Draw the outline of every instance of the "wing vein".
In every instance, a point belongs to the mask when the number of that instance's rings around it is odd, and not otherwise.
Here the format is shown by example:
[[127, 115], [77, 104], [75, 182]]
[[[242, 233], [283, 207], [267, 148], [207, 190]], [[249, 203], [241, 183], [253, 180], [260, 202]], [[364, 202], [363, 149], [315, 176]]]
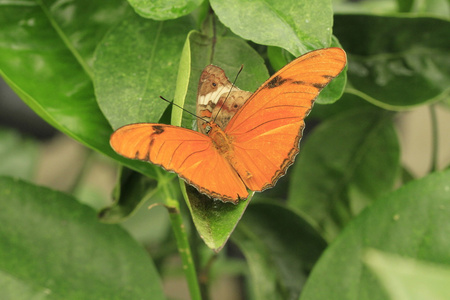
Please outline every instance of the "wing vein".
[[181, 168], [189, 158], [196, 154], [203, 152], [205, 152], [205, 149], [202, 149], [194, 152], [192, 152], [184, 158], [179, 167]]
[[[283, 118], [279, 118], [270, 120], [263, 122], [256, 126], [244, 132], [236, 133], [234, 134], [235, 136], [249, 133], [255, 130], [264, 125], [266, 125], [272, 122], [283, 120], [293, 119], [297, 119], [300, 117], [281, 117]], [[278, 128], [279, 127], [276, 127], [271, 130], [266, 132], [266, 134], [271, 131]]]

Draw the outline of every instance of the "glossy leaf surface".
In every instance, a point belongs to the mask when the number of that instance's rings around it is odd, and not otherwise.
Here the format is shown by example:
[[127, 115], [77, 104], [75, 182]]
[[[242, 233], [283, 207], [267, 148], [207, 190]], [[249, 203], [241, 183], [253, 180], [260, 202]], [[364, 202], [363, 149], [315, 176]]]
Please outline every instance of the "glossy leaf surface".
[[268, 202], [258, 202], [250, 205], [232, 237], [233, 241], [238, 245], [244, 254], [248, 263], [252, 282], [253, 290], [256, 299], [297, 299], [301, 289], [312, 267], [326, 246], [326, 242], [310, 224], [294, 212], [282, 206]]
[[249, 39], [259, 44], [281, 47], [289, 51], [296, 56], [306, 53], [307, 51], [330, 46], [331, 40], [333, 18], [332, 13], [331, 1], [326, 0], [314, 1], [297, 1], [293, 0], [285, 1], [275, 1], [271, 0], [267, 1], [244, 1], [234, 0], [228, 1], [212, 0], [210, 2], [213, 9], [223, 24], [230, 28], [234, 33], [245, 39]]
[[120, 227], [116, 225], [106, 225], [98, 222], [95, 212], [90, 208], [77, 202], [72, 196], [6, 177], [0, 177], [0, 220], [2, 225], [0, 229], [0, 286], [2, 286], [2, 296], [8, 299], [34, 299], [43, 297], [50, 299], [164, 299], [158, 275], [146, 251]]
[[343, 46], [347, 50], [349, 66], [348, 71], [348, 78], [350, 85], [347, 90], [360, 96], [370, 102], [384, 108], [397, 110], [419, 105], [432, 101], [444, 99], [450, 95], [450, 57], [447, 52], [450, 47], [450, 39], [446, 38], [450, 29], [450, 22], [446, 20], [426, 17], [402, 17], [363, 15], [336, 15], [335, 20], [334, 32]]
[[399, 146], [396, 134], [389, 114], [371, 109], [352, 110], [325, 121], [311, 134], [303, 145], [299, 159], [294, 166], [289, 193], [289, 204], [297, 208], [314, 219], [323, 230], [327, 238], [333, 238], [345, 224], [366, 205], [378, 197], [391, 190], [397, 176], [399, 168]]
[[[443, 172], [436, 173], [419, 180], [412, 181], [401, 188], [379, 199], [361, 213], [330, 246], [316, 265], [301, 295], [300, 300], [338, 299], [379, 300], [389, 299], [384, 288], [372, 272], [364, 266], [363, 259], [367, 249], [371, 248], [400, 256], [404, 258], [415, 259], [445, 267], [450, 266], [450, 241], [448, 237], [450, 233], [450, 224], [448, 220], [448, 212], [450, 208], [450, 170]], [[333, 277], [329, 274], [339, 274]]]
[[169, 1], [163, 0], [128, 0], [128, 1], [138, 14], [146, 18], [157, 20], [164, 20], [175, 19], [183, 16], [188, 14], [198, 7], [202, 2], [202, 0], [173, 0]]
[[369, 266], [376, 275], [381, 284], [384, 286], [391, 299], [400, 300], [415, 300], [428, 299], [445, 300], [450, 298], [450, 287], [447, 285], [450, 280], [450, 266], [439, 265], [432, 263], [426, 263], [420, 260], [406, 258], [378, 251], [372, 249], [367, 252], [364, 259], [365, 263]]
[[96, 51], [95, 72], [95, 89], [99, 106], [114, 129], [127, 124], [141, 122], [158, 122], [167, 107], [167, 103], [159, 98], [160, 95], [169, 100], [173, 99], [181, 51], [186, 37], [192, 25], [190, 18], [184, 18], [179, 20], [162, 22], [144, 19], [136, 15], [131, 15], [110, 31], [100, 44]]
[[[85, 145], [125, 163], [152, 177], [152, 169], [142, 164], [125, 160], [114, 152], [109, 145], [109, 136], [113, 131], [97, 105], [92, 84], [93, 73], [91, 65], [96, 44], [115, 22], [128, 12], [121, 2], [111, 1], [104, 5], [95, 4], [87, 5], [88, 1], [66, 2], [62, 3], [53, 1], [22, 1], [15, 4], [10, 3], [1, 6], [0, 15], [0, 73], [5, 80], [21, 98], [28, 105], [41, 117], [54, 127]], [[68, 22], [65, 18], [68, 11], [77, 16], [84, 15]]]

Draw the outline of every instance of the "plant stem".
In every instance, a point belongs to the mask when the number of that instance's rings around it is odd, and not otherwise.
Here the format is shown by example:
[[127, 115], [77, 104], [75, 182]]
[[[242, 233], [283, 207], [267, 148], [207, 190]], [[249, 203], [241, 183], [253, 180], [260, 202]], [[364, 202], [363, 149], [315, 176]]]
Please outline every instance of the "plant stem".
[[200, 274], [199, 279], [200, 283], [200, 287], [204, 300], [209, 299], [208, 289], [210, 277], [210, 271], [214, 262], [217, 260], [217, 254], [212, 255], [206, 264], [205, 267], [200, 270]]
[[429, 108], [430, 112], [431, 124], [432, 135], [432, 139], [431, 168], [431, 172], [434, 172], [438, 170], [438, 161], [437, 163], [438, 157], [438, 128], [436, 110], [435, 105], [430, 105]]
[[182, 266], [187, 282], [190, 294], [192, 300], [201, 300], [201, 295], [197, 276], [195, 266], [187, 236], [186, 229], [185, 229], [180, 211], [179, 203], [174, 195], [174, 191], [170, 188], [169, 184], [163, 179], [158, 181], [161, 185], [165, 195], [166, 201], [166, 206], [168, 210], [171, 223], [177, 244], [178, 251], [182, 261]]

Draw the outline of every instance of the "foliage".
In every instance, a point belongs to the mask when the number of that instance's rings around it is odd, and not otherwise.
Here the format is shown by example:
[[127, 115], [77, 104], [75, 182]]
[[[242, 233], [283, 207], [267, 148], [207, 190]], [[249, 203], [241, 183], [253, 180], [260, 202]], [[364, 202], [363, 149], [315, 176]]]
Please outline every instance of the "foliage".
[[[395, 119], [401, 112], [414, 107], [444, 103], [450, 95], [450, 40], [449, 5], [448, 1], [284, 1], [142, 1], [134, 0], [86, 1], [25, 0], [0, 2], [0, 74], [21, 98], [48, 123], [87, 147], [116, 161], [121, 166], [113, 204], [97, 212], [81, 203], [76, 197], [31, 183], [37, 158], [36, 143], [1, 130], [0, 201], [0, 292], [5, 299], [27, 299], [41, 297], [56, 299], [166, 299], [160, 283], [167, 271], [162, 262], [178, 248], [192, 299], [208, 299], [207, 282], [224, 274], [239, 274], [248, 279], [247, 299], [407, 299], [412, 288], [420, 289], [423, 299], [447, 299], [450, 289], [443, 282], [449, 278], [450, 256], [448, 212], [450, 208], [450, 170], [437, 171], [435, 165], [425, 178], [405, 180]], [[244, 65], [236, 84], [242, 89], [253, 91], [272, 73], [295, 57], [312, 50], [331, 46], [341, 46], [348, 54], [348, 68], [321, 93], [307, 123], [319, 123], [303, 142], [298, 160], [277, 186], [235, 206], [205, 199], [174, 176], [148, 163], [122, 158], [109, 147], [109, 137], [113, 130], [125, 124], [140, 122], [170, 123], [192, 128], [193, 117], [159, 99], [160, 95], [191, 111], [195, 111], [197, 82], [201, 71], [209, 63], [220, 65], [231, 78]], [[144, 230], [153, 231], [170, 221], [174, 235], [162, 233], [153, 241], [151, 259], [140, 244], [117, 224], [136, 220], [143, 205], [164, 204], [170, 218], [155, 218], [153, 226]], [[230, 242], [237, 246], [245, 258], [248, 269], [224, 253]]]

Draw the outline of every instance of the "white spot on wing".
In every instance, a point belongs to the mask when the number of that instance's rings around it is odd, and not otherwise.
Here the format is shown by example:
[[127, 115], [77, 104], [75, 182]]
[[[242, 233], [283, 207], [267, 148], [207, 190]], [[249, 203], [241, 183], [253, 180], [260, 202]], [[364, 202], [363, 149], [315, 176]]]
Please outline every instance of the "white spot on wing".
[[225, 85], [213, 92], [207, 93], [209, 94], [199, 96], [198, 99], [198, 104], [203, 105], [207, 105], [209, 102], [210, 101], [214, 103], [214, 104], [218, 104], [217, 103], [223, 93], [227, 92], [231, 89], [231, 85]]

